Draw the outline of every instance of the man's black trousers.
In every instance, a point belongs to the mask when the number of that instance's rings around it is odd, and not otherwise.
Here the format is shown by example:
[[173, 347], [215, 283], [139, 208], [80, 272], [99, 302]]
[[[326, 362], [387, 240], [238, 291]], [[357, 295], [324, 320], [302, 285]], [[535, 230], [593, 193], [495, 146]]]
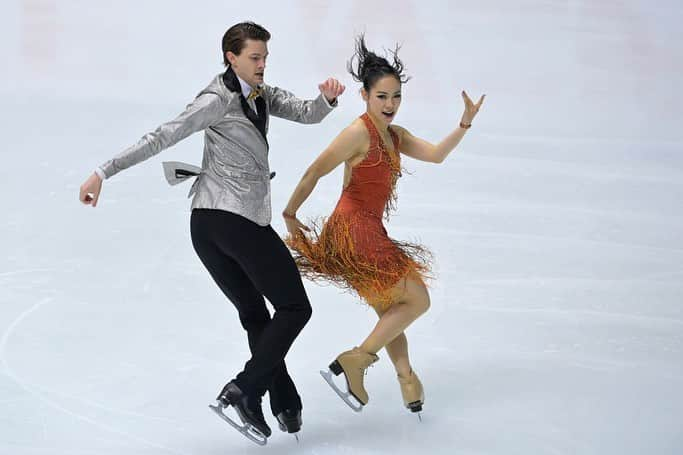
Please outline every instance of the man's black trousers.
[[[263, 227], [239, 215], [227, 211], [206, 209], [193, 209], [191, 217], [191, 237], [196, 252], [216, 283], [237, 309], [242, 326], [247, 331], [249, 344], [252, 356], [246, 363], [243, 371], [236, 376], [235, 383], [250, 397], [262, 396], [267, 389], [270, 395], [271, 409], [274, 415], [287, 408], [302, 409], [301, 400], [285, 366], [284, 358], [293, 342], [310, 318], [312, 310], [295, 263], [285, 244], [270, 225]], [[271, 319], [264, 297], [268, 299], [275, 311]]]

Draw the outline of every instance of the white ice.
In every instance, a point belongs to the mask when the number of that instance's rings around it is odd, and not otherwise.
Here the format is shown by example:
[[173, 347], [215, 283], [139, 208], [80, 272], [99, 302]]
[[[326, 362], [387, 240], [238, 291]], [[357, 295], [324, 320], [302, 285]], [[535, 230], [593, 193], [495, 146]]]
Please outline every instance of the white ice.
[[[343, 454], [683, 454], [683, 150], [682, 115], [683, 7], [679, 1], [493, 0], [288, 2], [160, 1], [3, 0], [0, 10], [0, 151], [0, 455], [216, 454], [242, 453]], [[266, 450], [253, 445], [214, 416], [206, 406], [247, 359], [247, 344], [232, 305], [223, 297], [195, 255], [189, 239], [189, 185], [170, 188], [162, 177], [161, 160], [201, 161], [201, 134], [105, 182], [98, 208], [83, 207], [77, 200], [78, 186], [99, 165], [178, 112], [221, 70], [220, 38], [228, 25], [251, 17], [272, 31], [266, 80], [305, 97], [315, 97], [318, 83], [334, 75], [348, 85], [339, 108], [319, 125], [302, 126], [273, 118], [270, 133], [274, 210], [279, 213], [307, 165], [363, 108], [357, 85], [344, 70], [356, 34], [365, 30], [370, 47], [380, 50], [399, 42], [409, 76], [396, 123], [431, 141], [438, 141], [457, 125], [462, 109], [460, 90], [488, 97], [468, 136], [442, 166], [404, 160], [411, 173], [400, 179], [399, 210], [386, 226], [393, 237], [419, 241], [434, 251], [436, 279], [431, 286], [432, 309], [408, 330], [413, 365], [425, 384], [427, 396], [422, 424], [403, 408], [398, 385], [386, 353], [366, 377], [371, 402], [360, 415], [350, 411], [317, 374], [337, 353], [361, 342], [376, 320], [371, 311], [337, 288], [306, 284], [315, 314], [287, 357], [305, 404], [301, 443], [275, 429]], [[324, 179], [300, 213], [306, 218], [329, 214], [339, 194], [342, 174], [335, 172]], [[272, 225], [282, 234], [285, 225], [277, 215]]]

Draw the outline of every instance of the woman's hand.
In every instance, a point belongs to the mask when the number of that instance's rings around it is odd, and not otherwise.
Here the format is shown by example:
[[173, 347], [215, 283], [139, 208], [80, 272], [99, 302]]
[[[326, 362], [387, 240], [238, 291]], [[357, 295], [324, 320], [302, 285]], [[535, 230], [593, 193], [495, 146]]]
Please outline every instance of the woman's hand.
[[292, 215], [285, 212], [282, 213], [283, 217], [285, 221], [286, 227], [291, 236], [295, 238], [295, 237], [303, 235], [302, 231], [310, 232], [310, 229], [300, 221], [297, 219], [296, 215]]
[[474, 118], [477, 114], [484, 100], [486, 95], [481, 96], [477, 103], [474, 103], [463, 89], [462, 94], [465, 106], [465, 111], [462, 116], [461, 123], [465, 125], [471, 125]]

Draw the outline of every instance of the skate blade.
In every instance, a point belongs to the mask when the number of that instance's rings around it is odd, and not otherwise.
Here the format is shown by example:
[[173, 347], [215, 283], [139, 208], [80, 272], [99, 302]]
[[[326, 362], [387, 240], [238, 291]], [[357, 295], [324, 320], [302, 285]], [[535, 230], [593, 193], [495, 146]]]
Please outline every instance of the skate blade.
[[323, 378], [328, 384], [337, 394], [350, 408], [356, 412], [361, 412], [363, 408], [363, 405], [359, 403], [355, 397], [348, 391], [343, 391], [334, 383], [333, 379], [333, 375], [331, 371], [327, 370], [320, 370], [320, 373]]
[[209, 408], [217, 414], [218, 416], [229, 424], [251, 441], [259, 445], [263, 446], [267, 444], [267, 437], [248, 423], [239, 424], [229, 417], [223, 412], [223, 407], [219, 405], [211, 405], [210, 403]]
[[287, 427], [281, 423], [279, 422], [278, 421], [279, 429], [282, 431], [288, 434], [290, 434], [294, 436], [296, 440], [297, 444], [301, 443], [300, 442], [299, 435], [300, 430], [295, 432], [290, 433], [287, 429]]
[[420, 422], [422, 422], [422, 418], [421, 414], [423, 409], [423, 401], [417, 401], [409, 403], [406, 407], [407, 409], [413, 413], [417, 414], [417, 416]]

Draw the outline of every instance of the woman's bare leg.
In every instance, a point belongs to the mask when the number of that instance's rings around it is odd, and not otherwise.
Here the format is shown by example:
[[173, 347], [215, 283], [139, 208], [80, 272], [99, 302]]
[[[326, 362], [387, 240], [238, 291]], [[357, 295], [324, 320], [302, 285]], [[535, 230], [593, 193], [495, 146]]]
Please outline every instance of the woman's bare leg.
[[381, 314], [378, 322], [373, 330], [359, 348], [364, 351], [374, 354], [385, 347], [399, 374], [410, 374], [410, 367], [407, 349], [407, 340], [403, 331], [420, 316], [426, 312], [430, 305], [429, 295], [425, 286], [422, 282], [408, 275], [392, 289], [396, 301], [388, 309]]

